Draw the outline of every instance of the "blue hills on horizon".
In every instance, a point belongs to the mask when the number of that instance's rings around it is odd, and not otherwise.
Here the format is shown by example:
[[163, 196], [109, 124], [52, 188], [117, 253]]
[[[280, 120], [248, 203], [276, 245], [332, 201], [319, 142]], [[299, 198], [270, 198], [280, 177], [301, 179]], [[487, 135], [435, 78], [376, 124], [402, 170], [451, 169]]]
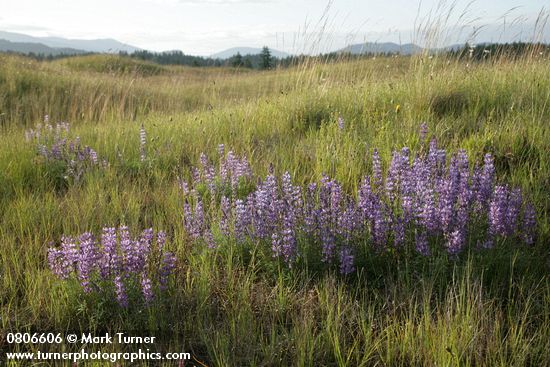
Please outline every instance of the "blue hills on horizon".
[[[81, 40], [82, 39], [69, 39], [58, 37], [36, 37], [12, 32], [0, 31], [0, 52], [5, 51], [28, 54], [30, 53], [55, 56], [60, 55], [75, 55], [89, 53], [117, 53], [122, 52], [131, 53], [144, 50], [142, 49], [110, 38]], [[353, 55], [370, 54], [393, 54], [410, 55], [422, 53], [425, 49], [413, 43], [399, 44], [391, 42], [366, 42], [350, 45], [332, 52], [337, 53], [348, 53]], [[259, 54], [262, 49], [251, 47], [234, 47], [210, 55], [208, 58], [226, 60], [239, 53], [243, 56]], [[270, 48], [271, 55], [279, 59], [293, 56], [289, 53]], [[455, 50], [464, 46], [456, 44], [442, 48], [446, 50]]]

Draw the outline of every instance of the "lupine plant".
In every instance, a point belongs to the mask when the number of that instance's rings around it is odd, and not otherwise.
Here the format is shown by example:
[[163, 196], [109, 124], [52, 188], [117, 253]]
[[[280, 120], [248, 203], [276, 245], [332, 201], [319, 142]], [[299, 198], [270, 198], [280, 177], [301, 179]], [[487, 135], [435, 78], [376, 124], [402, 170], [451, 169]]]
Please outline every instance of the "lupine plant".
[[[62, 237], [60, 246], [48, 249], [48, 262], [53, 273], [61, 279], [66, 280], [72, 278], [77, 279], [84, 292], [101, 292], [114, 295], [119, 305], [126, 308], [129, 304], [129, 299], [139, 298], [143, 300], [143, 304], [150, 305], [155, 296], [155, 292], [161, 292], [167, 289], [169, 277], [175, 268], [176, 260], [174, 254], [166, 250], [166, 236], [164, 232], [160, 231], [155, 235], [152, 229], [145, 229], [138, 238], [132, 238], [127, 227], [122, 226], [117, 229], [109, 227], [104, 228], [99, 242], [91, 233], [84, 233], [76, 239], [71, 237]], [[137, 294], [136, 298], [128, 296], [132, 294]]]
[[[192, 239], [204, 239], [210, 247], [215, 247], [214, 239], [211, 226], [212, 219], [206, 215], [205, 204], [214, 209], [218, 208], [220, 212], [219, 219], [219, 225], [223, 232], [229, 235], [229, 222], [233, 216], [239, 213], [246, 213], [246, 208], [240, 206], [244, 202], [238, 199], [240, 188], [245, 187], [251, 183], [253, 175], [247, 157], [238, 157], [231, 151], [225, 153], [225, 147], [221, 144], [218, 148], [219, 158], [219, 164], [218, 169], [209, 161], [205, 154], [201, 154], [199, 168], [192, 168], [192, 182], [191, 187], [184, 179], [179, 179], [179, 184], [184, 196], [184, 226]], [[237, 229], [235, 233], [239, 238], [243, 234]], [[205, 197], [210, 197], [210, 201], [205, 202]], [[216, 198], [220, 198], [220, 204], [217, 203]]]
[[146, 133], [143, 123], [140, 128], [140, 161], [143, 162], [147, 159], [147, 145], [146, 147], [147, 137]]
[[[470, 163], [466, 152], [461, 150], [451, 156], [433, 140], [422, 154], [412, 155], [409, 147], [393, 152], [390, 165], [384, 175], [378, 151], [374, 150], [372, 158], [372, 176], [364, 176], [355, 193], [346, 193], [340, 183], [326, 176], [320, 181], [304, 188], [294, 185], [287, 171], [280, 178], [271, 173], [264, 179], [257, 178], [258, 185], [243, 197], [237, 193], [238, 179], [243, 171], [251, 179], [248, 163], [235, 157], [231, 152], [224, 158], [222, 145], [219, 170], [213, 167], [205, 156], [201, 154], [201, 167], [195, 171], [192, 183], [180, 182], [184, 190], [184, 217], [185, 227], [192, 240], [201, 241], [211, 247], [217, 247], [213, 234], [217, 232], [227, 239], [240, 243], [247, 242], [270, 247], [273, 257], [282, 259], [289, 267], [303, 254], [301, 247], [306, 244], [316, 246], [325, 263], [338, 265], [342, 274], [349, 274], [356, 269], [356, 259], [363, 245], [376, 253], [391, 251], [398, 254], [410, 248], [423, 256], [429, 256], [435, 249], [444, 251], [454, 259], [468, 247], [476, 249], [491, 248], [504, 240], [531, 245], [534, 241], [536, 222], [534, 207], [524, 199], [520, 189], [497, 182], [492, 155], [486, 154], [482, 165]], [[210, 195], [209, 216], [205, 215], [204, 200], [196, 189], [205, 185], [219, 195]], [[427, 128], [422, 126], [422, 136]]]
[[33, 142], [36, 146], [37, 152], [46, 162], [57, 162], [64, 166], [64, 177], [79, 181], [87, 170], [93, 167], [107, 167], [109, 163], [105, 160], [100, 160], [96, 151], [87, 145], [82, 145], [79, 137], [72, 139], [69, 136], [69, 124], [66, 122], [61, 122], [54, 125], [49, 123], [49, 117], [46, 115], [44, 119], [44, 124], [37, 124], [35, 128], [27, 130], [25, 134], [27, 142]]

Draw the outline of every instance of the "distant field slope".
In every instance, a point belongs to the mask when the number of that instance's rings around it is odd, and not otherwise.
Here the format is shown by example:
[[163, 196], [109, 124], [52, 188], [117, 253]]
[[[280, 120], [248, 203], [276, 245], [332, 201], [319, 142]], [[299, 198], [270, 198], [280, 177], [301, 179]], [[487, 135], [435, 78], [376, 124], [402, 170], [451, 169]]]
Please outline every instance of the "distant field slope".
[[64, 65], [75, 71], [86, 71], [122, 75], [126, 74], [140, 76], [148, 76], [159, 75], [167, 71], [167, 69], [160, 65], [127, 57], [122, 57], [110, 55], [89, 55], [76, 58], [70, 58], [57, 61], [58, 64]]

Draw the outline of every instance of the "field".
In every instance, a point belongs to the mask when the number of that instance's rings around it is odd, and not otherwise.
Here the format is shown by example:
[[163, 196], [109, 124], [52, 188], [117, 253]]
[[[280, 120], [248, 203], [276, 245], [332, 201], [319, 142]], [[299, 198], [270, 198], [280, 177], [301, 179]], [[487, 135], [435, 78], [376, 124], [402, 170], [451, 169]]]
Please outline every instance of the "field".
[[[150, 350], [189, 352], [193, 358], [184, 365], [231, 366], [550, 366], [550, 330], [550, 223], [550, 56], [537, 54], [518, 60], [499, 59], [488, 62], [469, 62], [439, 57], [396, 57], [309, 64], [261, 72], [242, 69], [167, 67], [111, 56], [87, 56], [42, 63], [15, 56], [0, 56], [0, 335], [29, 331], [102, 335], [119, 332], [159, 338]], [[393, 151], [409, 147], [412, 156], [425, 154], [424, 132], [450, 155], [464, 148], [472, 167], [489, 153], [493, 156], [497, 182], [519, 188], [535, 209], [534, 244], [526, 245], [517, 237], [496, 239], [492, 248], [480, 248], [471, 235], [458, 255], [445, 252], [442, 239], [432, 238], [429, 257], [415, 251], [415, 240], [408, 237], [400, 249], [385, 243], [381, 249], [364, 239], [350, 245], [359, 256], [353, 272], [320, 261], [305, 235], [296, 239], [302, 255], [290, 265], [281, 257], [272, 257], [272, 240], [239, 240], [214, 230], [211, 246], [193, 236], [186, 222], [186, 205], [198, 203], [185, 196], [182, 181], [190, 181], [203, 153], [217, 165], [219, 144], [248, 160], [253, 177], [238, 183], [233, 195], [242, 197], [271, 172], [280, 179], [286, 170], [304, 195], [309, 183], [322, 181], [324, 175], [338, 180], [344, 193], [355, 196], [365, 175], [375, 175], [372, 154], [377, 148], [384, 173], [389, 169]], [[126, 308], [118, 304], [112, 289], [85, 293], [75, 276], [61, 281], [48, 266], [48, 248], [59, 248], [62, 237], [91, 232], [99, 239], [103, 228], [125, 225], [134, 236], [147, 228], [167, 233], [166, 247], [176, 258], [165, 290], [155, 289], [155, 299], [147, 304], [140, 295], [132, 295]], [[68, 161], [43, 158], [29, 133], [47, 114], [51, 123], [70, 122], [69, 138], [93, 148], [102, 164], [84, 167], [78, 175], [67, 170]], [[204, 198], [206, 215], [217, 228], [219, 197]], [[20, 345], [18, 349], [1, 338], [0, 351], [44, 351], [41, 345]], [[101, 344], [102, 351], [136, 351], [136, 345]], [[78, 346], [50, 346], [51, 351], [78, 350]], [[199, 196], [209, 192], [199, 187]]]

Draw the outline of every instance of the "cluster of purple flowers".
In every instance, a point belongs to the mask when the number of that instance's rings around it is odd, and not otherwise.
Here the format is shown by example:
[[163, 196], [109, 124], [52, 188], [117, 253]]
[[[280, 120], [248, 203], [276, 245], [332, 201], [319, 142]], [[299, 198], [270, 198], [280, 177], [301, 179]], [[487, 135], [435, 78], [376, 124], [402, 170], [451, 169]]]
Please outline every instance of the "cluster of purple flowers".
[[[192, 168], [192, 180], [193, 185], [191, 191], [201, 185], [206, 186], [209, 192], [214, 195], [218, 193], [227, 192], [236, 192], [239, 186], [244, 181], [251, 180], [253, 176], [249, 163], [246, 157], [239, 157], [235, 155], [233, 151], [225, 152], [225, 146], [222, 144], [218, 146], [219, 166], [217, 169], [209, 160], [207, 156], [202, 152], [200, 156], [200, 166]], [[190, 194], [189, 185], [184, 181], [179, 178], [179, 184], [185, 195]]]
[[166, 234], [160, 230], [155, 236], [152, 229], [145, 229], [140, 236], [136, 238], [131, 237], [127, 227], [122, 226], [118, 228], [104, 228], [99, 242], [91, 233], [84, 233], [77, 239], [69, 237], [62, 237], [60, 246], [49, 248], [48, 253], [48, 262], [53, 273], [61, 279], [67, 279], [74, 275], [78, 280], [84, 291], [88, 293], [94, 291], [113, 291], [119, 304], [124, 307], [128, 306], [128, 293], [134, 289], [139, 289], [145, 304], [150, 304], [154, 297], [154, 288], [162, 291], [167, 288], [169, 277], [175, 268], [176, 262], [174, 254], [166, 250]]
[[[378, 152], [374, 150], [372, 161], [372, 175], [363, 178], [355, 193], [347, 193], [339, 182], [327, 177], [304, 188], [294, 185], [288, 172], [277, 178], [272, 172], [264, 179], [259, 179], [256, 188], [245, 194], [238, 193], [234, 184], [226, 191], [219, 191], [217, 196], [210, 196], [209, 210], [205, 211], [203, 199], [196, 188], [206, 184], [214, 192], [219, 181], [227, 180], [227, 174], [216, 176], [216, 169], [208, 163], [207, 157], [201, 154], [201, 169], [196, 169], [192, 184], [183, 183], [185, 196], [184, 213], [185, 226], [192, 239], [205, 241], [211, 248], [216, 246], [213, 233], [218, 233], [237, 242], [269, 243], [274, 257], [282, 258], [290, 267], [301, 254], [300, 244], [317, 245], [325, 263], [339, 265], [342, 274], [354, 272], [360, 246], [367, 246], [379, 252], [392, 248], [397, 251], [410, 245], [420, 254], [427, 256], [439, 245], [453, 258], [471, 244], [479, 248], [492, 247], [497, 239], [509, 238], [529, 245], [533, 243], [536, 217], [533, 206], [524, 200], [519, 189], [497, 184], [492, 155], [486, 154], [482, 165], [471, 165], [464, 150], [451, 156], [432, 141], [424, 153], [413, 156], [407, 147], [393, 152], [391, 161], [385, 174]], [[218, 172], [227, 172], [228, 161], [223, 159]], [[231, 163], [239, 166], [241, 161], [231, 154]], [[247, 168], [231, 168], [231, 172], [247, 170], [247, 178], [251, 176]]]
[[[248, 185], [252, 179], [252, 172], [248, 160], [244, 157], [238, 157], [231, 150], [226, 154], [224, 145], [218, 145], [219, 164], [217, 168], [210, 162], [205, 154], [200, 154], [200, 164], [198, 168], [192, 167], [192, 181], [190, 186], [186, 181], [179, 179], [179, 184], [184, 196], [184, 225], [189, 235], [194, 239], [203, 238], [211, 248], [216, 246], [211, 226], [211, 218], [206, 215], [205, 205], [212, 207], [218, 206], [220, 213], [220, 227], [224, 233], [229, 233], [229, 218], [236, 213], [247, 211], [241, 207], [239, 200], [235, 200], [232, 207], [227, 196], [236, 198], [239, 187]], [[205, 203], [200, 191], [207, 191], [211, 200]], [[216, 197], [221, 197], [221, 202], [217, 206]]]
[[25, 132], [26, 141], [35, 143], [39, 155], [47, 161], [64, 163], [66, 170], [66, 176], [72, 178], [76, 181], [80, 180], [85, 171], [91, 167], [107, 167], [109, 163], [105, 160], [100, 160], [96, 151], [90, 147], [81, 144], [79, 136], [73, 139], [69, 139], [69, 124], [65, 122], [56, 123], [55, 125], [48, 123], [49, 119], [46, 115], [45, 123], [36, 125], [35, 129], [30, 129]]

